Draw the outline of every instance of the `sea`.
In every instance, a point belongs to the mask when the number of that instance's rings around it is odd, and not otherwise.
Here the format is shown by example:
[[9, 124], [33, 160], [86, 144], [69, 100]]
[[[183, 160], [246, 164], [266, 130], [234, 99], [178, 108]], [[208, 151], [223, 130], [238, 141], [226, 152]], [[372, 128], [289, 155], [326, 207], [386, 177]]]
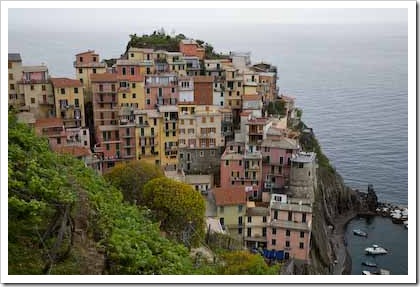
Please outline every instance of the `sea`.
[[[330, 162], [342, 176], [346, 185], [358, 190], [367, 190], [368, 184], [372, 184], [380, 201], [401, 205], [408, 205], [408, 46], [407, 23], [314, 24], [240, 24], [224, 25], [215, 23], [207, 26], [182, 24], [165, 27], [169, 33], [182, 33], [188, 37], [205, 40], [218, 51], [225, 53], [232, 51], [251, 52], [251, 59], [254, 64], [263, 61], [276, 65], [278, 69], [278, 85], [282, 94], [295, 97], [297, 106], [303, 109], [303, 121], [312, 128]], [[50, 75], [58, 77], [75, 77], [75, 70], [72, 65], [77, 53], [90, 49], [96, 50], [102, 58], [117, 57], [124, 53], [130, 34], [148, 34], [161, 27], [140, 26], [130, 30], [120, 27], [104, 30], [64, 31], [53, 29], [17, 29], [9, 26], [8, 51], [21, 53], [24, 65], [48, 64]], [[382, 258], [386, 267], [396, 274], [407, 274], [407, 231], [381, 217], [365, 223], [356, 219], [349, 223], [349, 230], [354, 226], [363, 226], [379, 235], [375, 239], [379, 245], [384, 233], [391, 235], [384, 244], [392, 245], [395, 252]], [[353, 274], [360, 274], [361, 257], [359, 252], [373, 242], [360, 243], [360, 239], [348, 234], [348, 247], [353, 259]]]

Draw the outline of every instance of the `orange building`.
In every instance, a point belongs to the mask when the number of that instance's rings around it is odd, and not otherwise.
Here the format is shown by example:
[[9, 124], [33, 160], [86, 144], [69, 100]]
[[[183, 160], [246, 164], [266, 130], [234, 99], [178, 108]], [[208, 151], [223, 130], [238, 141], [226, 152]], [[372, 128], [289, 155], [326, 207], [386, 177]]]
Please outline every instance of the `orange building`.
[[198, 105], [213, 105], [213, 77], [211, 76], [194, 76], [194, 102]]
[[195, 56], [199, 58], [201, 60], [203, 60], [205, 56], [205, 49], [201, 47], [200, 46], [196, 41], [189, 39], [185, 39], [180, 41], [179, 48], [180, 52], [184, 54], [186, 56]]

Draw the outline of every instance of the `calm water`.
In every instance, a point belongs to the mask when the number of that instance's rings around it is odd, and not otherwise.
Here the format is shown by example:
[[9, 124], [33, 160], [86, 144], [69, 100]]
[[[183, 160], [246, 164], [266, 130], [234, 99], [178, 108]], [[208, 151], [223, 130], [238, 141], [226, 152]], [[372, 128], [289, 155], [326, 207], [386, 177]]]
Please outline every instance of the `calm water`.
[[[211, 43], [217, 51], [252, 51], [252, 62], [264, 60], [278, 66], [280, 92], [296, 98], [297, 105], [304, 110], [303, 119], [307, 125], [313, 127], [325, 153], [350, 187], [366, 190], [368, 183], [373, 184], [380, 200], [407, 205], [408, 184], [407, 145], [408, 130], [407, 57], [407, 25], [370, 25], [366, 24], [350, 25], [346, 24], [324, 25], [299, 24], [289, 25], [248, 25], [224, 27], [215, 25], [211, 28], [199, 26], [178, 25], [176, 32]], [[26, 65], [47, 63], [52, 75], [74, 77], [73, 61], [75, 53], [94, 48], [103, 58], [116, 57], [123, 53], [130, 33], [151, 33], [155, 27], [141, 27], [133, 32], [120, 27], [113, 31], [56, 32], [28, 29], [24, 31], [9, 30], [9, 52], [20, 52]], [[378, 239], [387, 240], [376, 242], [392, 249], [391, 254], [383, 258], [383, 268], [389, 267], [393, 274], [407, 274], [407, 232], [400, 226], [396, 226], [384, 219], [378, 217], [369, 224], [357, 221], [350, 222], [350, 230], [355, 226], [366, 227], [371, 235], [366, 240], [349, 236], [349, 246], [353, 258], [354, 272], [360, 274], [361, 250]]]

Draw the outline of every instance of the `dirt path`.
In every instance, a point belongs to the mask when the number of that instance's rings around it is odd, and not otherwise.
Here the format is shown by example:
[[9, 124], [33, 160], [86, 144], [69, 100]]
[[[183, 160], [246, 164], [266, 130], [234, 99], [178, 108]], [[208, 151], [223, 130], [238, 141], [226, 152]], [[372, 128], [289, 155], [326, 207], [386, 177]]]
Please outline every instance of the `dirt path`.
[[358, 214], [354, 212], [349, 212], [338, 217], [335, 221], [335, 227], [331, 234], [331, 240], [333, 244], [334, 252], [336, 255], [336, 261], [334, 262], [333, 275], [349, 274], [351, 271], [351, 259], [349, 254], [348, 254], [345, 242], [345, 228], [348, 222]]

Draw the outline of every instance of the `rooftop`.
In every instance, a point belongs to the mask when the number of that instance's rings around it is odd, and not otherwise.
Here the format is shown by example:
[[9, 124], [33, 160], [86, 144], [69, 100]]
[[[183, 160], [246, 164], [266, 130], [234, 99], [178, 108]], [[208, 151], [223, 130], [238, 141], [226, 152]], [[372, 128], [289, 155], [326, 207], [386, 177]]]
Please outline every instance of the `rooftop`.
[[264, 147], [269, 147], [285, 149], [299, 149], [299, 147], [296, 140], [288, 138], [283, 138], [279, 140], [273, 140], [267, 139], [262, 142], [261, 146]]
[[196, 184], [211, 183], [212, 179], [212, 176], [210, 175], [196, 175], [190, 174], [192, 175], [186, 175], [185, 178], [185, 182], [189, 184]]
[[94, 53], [96, 52], [93, 50], [90, 50], [76, 54], [76, 56], [85, 55], [83, 54], [88, 54], [99, 55]]
[[270, 226], [273, 227], [277, 227], [287, 229], [294, 229], [306, 231], [310, 231], [310, 225], [307, 223], [296, 222], [283, 220], [273, 220], [270, 222]]
[[193, 77], [194, 81], [195, 82], [213, 82], [213, 77], [211, 76], [195, 76]]
[[91, 155], [91, 152], [89, 148], [82, 147], [76, 146], [63, 146], [65, 147], [61, 147], [58, 149], [56, 151], [62, 154], [70, 154], [76, 157], [82, 157]]
[[316, 155], [316, 153], [312, 152], [299, 152], [299, 153], [293, 156], [291, 160], [292, 162], [305, 163], [309, 163], [314, 162]]
[[106, 73], [103, 73], [99, 74], [90, 74], [91, 81], [94, 82], [117, 82], [117, 76], [116, 74]]
[[56, 88], [75, 87], [79, 87], [83, 86], [79, 81], [75, 79], [63, 78], [51, 78], [51, 81], [54, 87]]
[[44, 118], [42, 119], [37, 119], [35, 123], [35, 126], [40, 128], [51, 127], [63, 127], [63, 120], [59, 118]]
[[43, 72], [48, 71], [48, 70], [47, 66], [43, 65], [39, 65], [41, 66], [23, 66], [22, 69], [23, 72]]
[[269, 209], [264, 207], [254, 207], [250, 208], [247, 208], [246, 215], [249, 216], [269, 216], [270, 214]]
[[243, 159], [243, 155], [238, 153], [231, 153], [227, 152], [222, 155], [221, 160], [241, 160]]
[[244, 187], [243, 186], [239, 186], [237, 187], [233, 187], [221, 188], [223, 187], [213, 189], [214, 194], [217, 207], [218, 206], [235, 205], [246, 204], [246, 192]]
[[22, 60], [20, 54], [21, 53], [8, 53], [8, 61], [15, 62], [22, 62]]
[[312, 207], [308, 205], [300, 204], [282, 203], [277, 201], [273, 201], [272, 203], [271, 201], [270, 208], [273, 209], [287, 211], [299, 212], [312, 213]]
[[158, 107], [159, 112], [178, 112], [178, 107], [175, 105], [162, 105]]

